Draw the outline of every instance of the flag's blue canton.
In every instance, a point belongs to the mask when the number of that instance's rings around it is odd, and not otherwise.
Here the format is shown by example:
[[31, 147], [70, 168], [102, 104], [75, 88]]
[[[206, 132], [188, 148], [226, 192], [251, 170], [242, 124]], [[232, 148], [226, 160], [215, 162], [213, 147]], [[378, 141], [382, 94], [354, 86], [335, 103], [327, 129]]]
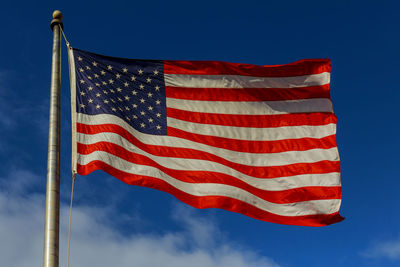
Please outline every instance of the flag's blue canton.
[[100, 114], [110, 114], [118, 116], [139, 131], [150, 134], [165, 135], [167, 131], [166, 114], [166, 101], [164, 81], [163, 66], [161, 61], [134, 60], [108, 57], [81, 51], [74, 49], [74, 55], [76, 71], [77, 93], [77, 112], [91, 115]]

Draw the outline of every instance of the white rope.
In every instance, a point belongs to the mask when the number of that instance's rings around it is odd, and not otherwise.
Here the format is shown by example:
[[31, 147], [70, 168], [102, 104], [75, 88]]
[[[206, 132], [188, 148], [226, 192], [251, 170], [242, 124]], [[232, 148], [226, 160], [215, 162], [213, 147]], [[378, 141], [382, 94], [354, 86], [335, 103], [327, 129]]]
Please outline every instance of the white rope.
[[67, 258], [67, 267], [69, 267], [70, 257], [70, 248], [71, 230], [71, 224], [72, 212], [73, 196], [74, 190], [74, 186], [76, 175], [74, 172], [72, 175], [72, 182], [71, 197], [70, 208], [69, 219], [68, 236], [68, 241]]
[[62, 28], [59, 23], [58, 25], [65, 41], [68, 48], [70, 47], [70, 43], [68, 41]]
[[[72, 181], [71, 196], [70, 209], [69, 218], [68, 235], [68, 239], [67, 258], [67, 267], [69, 267], [70, 257], [70, 249], [71, 231], [71, 226], [72, 212], [73, 198], [74, 190], [74, 186], [76, 175], [76, 174], [73, 170], [72, 175]], [[60, 30], [66, 43], [68, 49], [71, 49], [70, 43], [69, 43], [61, 26], [58, 24]], [[70, 74], [70, 78], [71, 80], [71, 76]]]

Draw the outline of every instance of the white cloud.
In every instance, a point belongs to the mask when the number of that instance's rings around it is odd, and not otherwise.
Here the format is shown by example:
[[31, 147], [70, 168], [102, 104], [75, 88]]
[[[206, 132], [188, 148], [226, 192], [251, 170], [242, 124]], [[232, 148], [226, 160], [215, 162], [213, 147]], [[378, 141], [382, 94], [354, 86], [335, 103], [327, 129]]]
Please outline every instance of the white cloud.
[[[109, 222], [116, 218], [111, 216], [111, 207], [98, 208], [79, 206], [73, 208], [73, 228], [71, 244], [71, 266], [78, 267], [95, 266], [99, 267], [114, 266], [118, 267], [133, 266], [145, 267], [150, 266], [181, 267], [222, 267], [226, 266], [233, 267], [273, 267], [280, 266], [270, 259], [232, 242], [226, 238], [213, 221], [192, 214], [191, 208], [179, 205], [173, 208], [172, 215], [182, 228], [181, 230], [169, 232], [162, 234], [152, 234], [146, 233], [130, 235], [125, 235]], [[21, 176], [19, 180], [15, 179], [15, 183], [19, 183], [24, 180], [21, 186], [13, 185], [13, 179], [5, 188], [3, 183], [0, 190], [0, 235], [3, 240], [0, 244], [0, 257], [3, 266], [18, 267], [38, 266], [42, 264], [43, 247], [44, 211], [44, 196], [37, 194], [28, 194], [24, 193], [29, 186], [26, 180], [36, 176], [28, 171], [20, 171], [17, 176]], [[60, 256], [60, 266], [66, 266], [66, 242], [69, 207], [63, 203], [61, 207]], [[12, 175], [0, 179], [9, 179]]]
[[393, 260], [400, 260], [400, 236], [399, 238], [391, 240], [381, 241], [376, 242], [367, 249], [361, 253], [362, 256], [366, 258], [387, 258]]

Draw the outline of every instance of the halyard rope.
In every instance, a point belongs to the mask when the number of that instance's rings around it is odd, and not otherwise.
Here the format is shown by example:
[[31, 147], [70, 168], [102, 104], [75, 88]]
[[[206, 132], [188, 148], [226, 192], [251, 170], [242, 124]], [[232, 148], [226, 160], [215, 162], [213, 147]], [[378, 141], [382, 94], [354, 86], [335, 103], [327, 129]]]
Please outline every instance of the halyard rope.
[[71, 230], [71, 224], [72, 212], [73, 196], [74, 190], [74, 186], [76, 175], [74, 172], [72, 175], [72, 182], [71, 197], [70, 208], [69, 219], [68, 236], [68, 240], [67, 263], [67, 267], [69, 267], [70, 252], [70, 248]]
[[[72, 175], [72, 181], [71, 196], [70, 209], [69, 216], [68, 235], [68, 239], [67, 258], [67, 267], [69, 267], [70, 257], [70, 249], [71, 231], [71, 226], [72, 212], [73, 198], [74, 190], [74, 186], [76, 175], [76, 174], [73, 170]], [[70, 49], [70, 45], [61, 26], [59, 25], [58, 25], [61, 32], [63, 36], [66, 43], [68, 49]]]

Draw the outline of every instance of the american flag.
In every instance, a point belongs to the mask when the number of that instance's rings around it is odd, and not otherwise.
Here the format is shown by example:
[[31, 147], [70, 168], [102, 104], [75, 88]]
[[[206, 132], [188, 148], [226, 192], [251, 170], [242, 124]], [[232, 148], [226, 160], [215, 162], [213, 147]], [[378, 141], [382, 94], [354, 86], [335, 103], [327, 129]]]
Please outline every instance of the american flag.
[[180, 61], [142, 60], [108, 57], [71, 48], [70, 59], [72, 80], [73, 140], [73, 170], [80, 175], [86, 175], [99, 168], [128, 184], [149, 187], [168, 192], [187, 204], [199, 208], [221, 208], [273, 223], [312, 226], [328, 225], [342, 220], [339, 211], [341, 200], [340, 164], [336, 141], [336, 121], [330, 97], [330, 61], [326, 59], [301, 60], [288, 65], [264, 66], [213, 61]]

